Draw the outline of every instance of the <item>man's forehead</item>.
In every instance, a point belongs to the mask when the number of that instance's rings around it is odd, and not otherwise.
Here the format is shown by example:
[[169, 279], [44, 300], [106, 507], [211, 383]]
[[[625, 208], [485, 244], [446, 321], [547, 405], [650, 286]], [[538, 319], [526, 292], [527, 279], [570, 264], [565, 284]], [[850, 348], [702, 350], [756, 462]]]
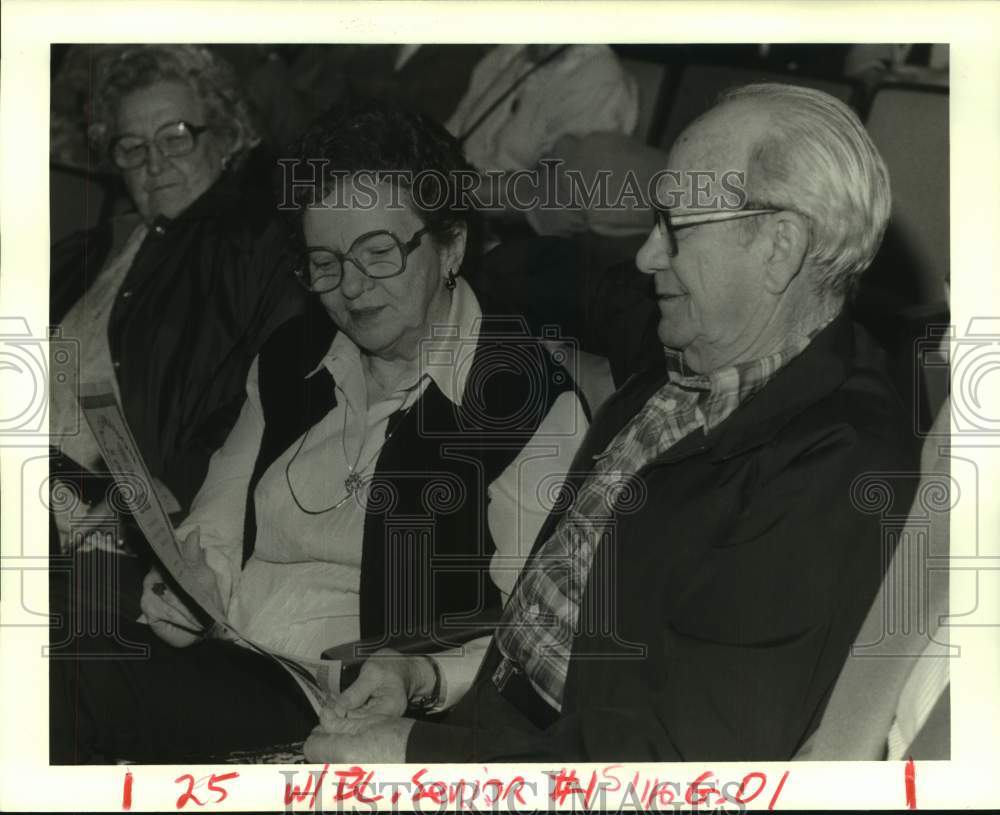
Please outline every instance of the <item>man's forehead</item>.
[[710, 111], [690, 125], [677, 137], [668, 154], [666, 167], [661, 170], [656, 187], [657, 202], [665, 209], [681, 212], [709, 208], [739, 208], [742, 202], [737, 203], [736, 196], [742, 194], [750, 148], [760, 135], [763, 118], [742, 104], [728, 103]]
[[709, 166], [714, 163], [744, 162], [751, 145], [759, 136], [768, 118], [767, 112], [740, 101], [725, 103], [712, 109], [694, 121], [680, 133], [669, 151], [668, 164], [678, 169], [686, 169], [685, 165], [693, 163]]

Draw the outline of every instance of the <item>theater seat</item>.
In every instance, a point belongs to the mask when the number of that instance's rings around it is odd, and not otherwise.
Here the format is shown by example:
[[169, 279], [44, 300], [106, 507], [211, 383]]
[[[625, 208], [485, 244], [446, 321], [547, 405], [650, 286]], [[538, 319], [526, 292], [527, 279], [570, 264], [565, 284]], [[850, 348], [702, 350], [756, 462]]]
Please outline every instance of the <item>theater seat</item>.
[[625, 58], [620, 61], [624, 69], [635, 78], [639, 92], [639, 117], [634, 136], [637, 140], [648, 144], [653, 136], [652, 127], [657, 114], [664, 82], [667, 76], [668, 69], [666, 65], [638, 59]]
[[713, 106], [720, 93], [727, 89], [752, 83], [773, 82], [811, 87], [826, 92], [843, 101], [850, 103], [856, 95], [854, 85], [848, 82], [829, 79], [822, 79], [796, 74], [730, 66], [691, 64], [684, 69], [670, 98], [665, 101], [668, 107], [667, 120], [661, 132], [655, 135], [652, 144], [663, 149], [669, 149], [677, 135], [696, 118]]
[[894, 257], [881, 259], [915, 281], [914, 302], [920, 304], [934, 303], [945, 299], [945, 284], [950, 275], [949, 208], [949, 97], [947, 88], [935, 86], [921, 87], [885, 84], [875, 90], [865, 124], [889, 171], [892, 189], [891, 239], [886, 248]]
[[52, 164], [50, 168], [50, 245], [69, 234], [96, 226], [107, 215], [112, 196], [109, 195], [106, 181], [101, 177], [78, 169]]
[[[818, 727], [796, 755], [795, 760], [874, 760], [907, 758], [948, 759], [950, 750], [948, 661], [954, 654], [939, 623], [948, 611], [948, 572], [940, 566], [949, 554], [949, 511], [951, 487], [949, 460], [945, 455], [951, 414], [946, 401], [924, 443], [921, 459], [921, 478], [912, 507], [880, 589], [835, 685]], [[937, 562], [939, 568], [928, 569], [929, 559]]]

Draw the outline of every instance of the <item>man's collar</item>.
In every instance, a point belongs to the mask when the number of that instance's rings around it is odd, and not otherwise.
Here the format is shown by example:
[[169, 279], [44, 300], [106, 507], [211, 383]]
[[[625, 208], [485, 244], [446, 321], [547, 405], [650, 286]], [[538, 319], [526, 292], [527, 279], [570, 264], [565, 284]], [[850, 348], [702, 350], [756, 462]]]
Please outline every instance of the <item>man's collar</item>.
[[762, 378], [767, 379], [805, 349], [811, 341], [822, 329], [818, 329], [807, 335], [793, 334], [788, 337], [786, 343], [772, 354], [725, 366], [703, 373], [696, 372], [685, 363], [682, 352], [676, 349], [664, 347], [664, 353], [669, 380], [674, 384], [686, 389], [714, 393], [726, 387], [726, 383], [743, 383]]
[[846, 309], [810, 339], [803, 350], [776, 373], [766, 386], [710, 434], [708, 444], [715, 447], [716, 456], [725, 457], [767, 441], [794, 416], [829, 394], [842, 384], [852, 369], [855, 353], [855, 329], [850, 313]]

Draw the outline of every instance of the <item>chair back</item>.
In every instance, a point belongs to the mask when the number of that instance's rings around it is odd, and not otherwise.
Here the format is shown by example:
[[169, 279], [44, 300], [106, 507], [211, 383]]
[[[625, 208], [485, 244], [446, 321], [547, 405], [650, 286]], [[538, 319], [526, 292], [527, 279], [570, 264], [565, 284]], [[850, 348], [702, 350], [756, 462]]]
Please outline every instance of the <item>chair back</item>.
[[811, 87], [824, 91], [849, 104], [855, 96], [854, 84], [843, 81], [817, 78], [795, 74], [731, 66], [695, 64], [689, 64], [683, 71], [665, 104], [669, 107], [665, 125], [651, 143], [664, 149], [669, 149], [675, 139], [692, 121], [715, 105], [718, 95], [726, 89], [753, 83], [774, 82]]
[[[920, 484], [904, 527], [900, 530], [889, 520], [886, 534], [898, 534], [898, 541], [877, 596], [846, 659], [817, 728], [796, 755], [795, 760], [881, 760], [886, 757], [887, 743], [903, 690], [920, 661], [935, 660], [947, 660], [955, 654], [951, 647], [934, 637], [948, 611], [948, 569], [929, 569], [929, 561], [944, 561], [949, 555], [949, 515], [951, 484], [947, 452], [950, 409], [946, 401], [922, 447]], [[931, 698], [926, 706], [929, 712], [936, 700]], [[925, 757], [948, 758], [931, 754]]]
[[666, 65], [632, 58], [621, 59], [622, 67], [635, 78], [639, 93], [639, 115], [634, 137], [645, 144], [651, 144], [653, 122], [655, 121], [668, 69]]
[[908, 86], [887, 84], [875, 89], [865, 126], [888, 167], [893, 199], [891, 229], [905, 260], [906, 273], [916, 276], [918, 303], [933, 303], [945, 300], [945, 283], [950, 277], [949, 186], [949, 97], [947, 88], [936, 86]]
[[57, 164], [50, 164], [50, 245], [73, 233], [94, 227], [106, 216], [111, 197], [103, 179], [81, 170]]

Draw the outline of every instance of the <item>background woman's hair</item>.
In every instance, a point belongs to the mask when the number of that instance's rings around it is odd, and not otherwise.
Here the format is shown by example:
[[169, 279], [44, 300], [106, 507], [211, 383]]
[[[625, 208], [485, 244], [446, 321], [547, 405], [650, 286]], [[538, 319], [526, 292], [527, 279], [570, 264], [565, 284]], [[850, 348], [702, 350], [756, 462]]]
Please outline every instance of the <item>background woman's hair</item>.
[[[468, 163], [457, 140], [442, 126], [430, 118], [388, 102], [353, 99], [336, 105], [312, 123], [292, 148], [293, 166], [286, 165], [282, 201], [290, 201], [296, 239], [301, 241], [301, 219], [306, 207], [319, 202], [333, 191], [335, 182], [363, 173], [395, 183], [407, 193], [400, 200], [410, 204], [436, 241], [447, 244], [461, 224], [466, 225], [467, 235], [464, 268], [476, 262], [480, 253], [482, 229], [481, 216], [461, 189], [462, 179], [479, 178], [476, 170]], [[415, 180], [419, 188], [410, 187]]]
[[203, 46], [189, 45], [157, 44], [126, 46], [106, 52], [97, 68], [95, 88], [91, 103], [91, 124], [88, 129], [88, 135], [101, 157], [106, 159], [108, 143], [114, 135], [114, 124], [120, 102], [128, 94], [162, 81], [180, 82], [191, 88], [204, 107], [207, 126], [220, 137], [229, 156], [229, 167], [238, 167], [249, 152], [261, 141], [250, 105], [231, 66], [222, 58]]

